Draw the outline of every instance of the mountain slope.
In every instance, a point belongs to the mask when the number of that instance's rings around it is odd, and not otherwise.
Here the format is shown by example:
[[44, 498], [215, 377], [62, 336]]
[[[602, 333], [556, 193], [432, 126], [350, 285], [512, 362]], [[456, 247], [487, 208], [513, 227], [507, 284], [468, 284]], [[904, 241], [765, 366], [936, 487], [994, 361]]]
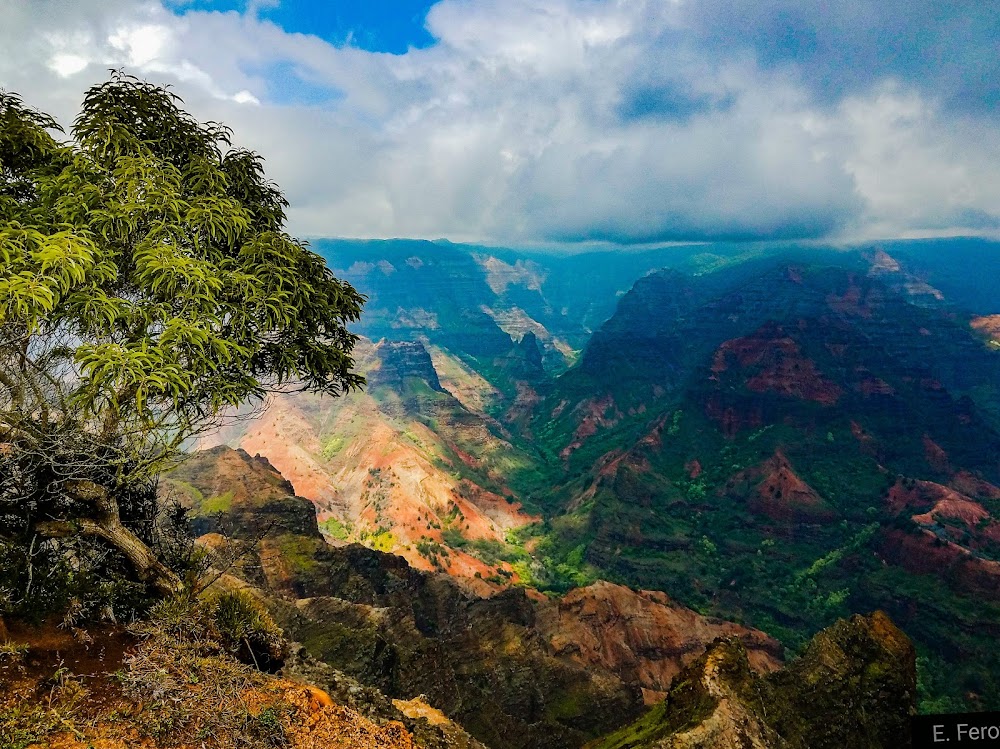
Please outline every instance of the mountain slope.
[[263, 455], [293, 484], [296, 492], [316, 504], [322, 530], [335, 542], [359, 541], [379, 550], [399, 553], [419, 569], [449, 571], [480, 591], [494, 590], [517, 576], [505, 555], [507, 533], [535, 521], [515, 500], [507, 484], [510, 474], [530, 468], [532, 458], [506, 440], [502, 426], [483, 414], [471, 411], [442, 387], [429, 355], [420, 342], [387, 342], [359, 345], [359, 368], [368, 375], [368, 391], [335, 399], [300, 393], [277, 396], [258, 414], [201, 441], [202, 448], [223, 442]]
[[[1000, 558], [993, 538], [1000, 511], [994, 496], [1000, 477], [1000, 435], [991, 416], [991, 387], [1000, 381], [1000, 356], [984, 347], [969, 326], [970, 314], [882, 276], [854, 257], [834, 267], [769, 260], [762, 267], [723, 270], [710, 279], [663, 272], [639, 281], [582, 355], [580, 365], [559, 378], [535, 412], [534, 431], [545, 453], [562, 463], [564, 477], [546, 509], [562, 519], [566, 545], [585, 547], [585, 559], [614, 580], [673, 592], [683, 603], [729, 618], [744, 618], [792, 645], [802, 643], [801, 635], [852, 613], [884, 607], [914, 636], [938, 680], [948, 670], [951, 699], [970, 699], [969, 705], [1000, 705], [1000, 662], [988, 643], [1000, 614]], [[957, 486], [952, 496], [928, 491], [903, 503], [895, 486], [915, 481]]]
[[[335, 405], [288, 399], [244, 436], [251, 451], [274, 455], [297, 489], [321, 504], [327, 533], [401, 551], [417, 565], [465, 574], [483, 592], [517, 580], [561, 591], [603, 577], [628, 585], [663, 590], [706, 613], [750, 621], [794, 648], [838, 617], [883, 606], [917, 639], [924, 667], [925, 704], [1000, 705], [999, 662], [988, 646], [998, 618], [995, 526], [999, 512], [1000, 359], [991, 344], [992, 276], [972, 271], [997, 256], [995, 243], [955, 241], [884, 243], [848, 251], [774, 246], [667, 248], [646, 253], [555, 258], [508, 250], [401, 241], [323, 244], [332, 263], [372, 296], [363, 331], [426, 350], [401, 357], [412, 376], [379, 376], [381, 354], [365, 361], [374, 385], [365, 396]], [[529, 507], [490, 521], [491, 494]], [[903, 503], [891, 498], [914, 481], [941, 486]]]
[[[219, 560], [231, 559], [227, 546], [241, 547], [242, 554], [230, 573], [257, 587], [266, 596], [274, 616], [290, 636], [302, 642], [312, 655], [394, 699], [411, 700], [420, 694], [491, 747], [571, 747], [612, 729], [640, 711], [644, 696], [652, 701], [667, 690], [673, 677], [718, 636], [736, 637], [753, 655], [755, 667], [769, 671], [779, 666], [780, 645], [764, 634], [736, 624], [707, 619], [659, 594], [634, 591], [605, 583], [577, 590], [562, 600], [552, 600], [516, 587], [483, 598], [460, 587], [452, 576], [417, 571], [399, 557], [356, 545], [331, 546], [316, 532], [290, 532], [291, 523], [280, 519], [262, 530], [259, 522], [246, 523], [246, 505], [235, 498], [231, 507], [214, 514], [215, 529], [200, 541]], [[247, 497], [269, 496], [268, 507], [283, 503], [290, 519], [312, 510], [309, 501], [295, 495], [269, 463], [223, 446], [194, 454], [166, 480], [189, 484], [198, 517], [217, 489], [219, 476], [236, 476]]]
[[914, 708], [916, 677], [913, 648], [903, 633], [880, 611], [868, 617], [856, 616], [816, 635], [801, 657], [782, 670], [762, 678], [748, 667], [746, 653], [736, 641], [717, 640], [699, 660], [687, 668], [665, 700], [636, 723], [587, 746], [591, 749], [715, 749], [719, 747], [748, 747], [752, 749], [836, 749], [852, 747], [876, 749], [909, 746], [909, 718]]

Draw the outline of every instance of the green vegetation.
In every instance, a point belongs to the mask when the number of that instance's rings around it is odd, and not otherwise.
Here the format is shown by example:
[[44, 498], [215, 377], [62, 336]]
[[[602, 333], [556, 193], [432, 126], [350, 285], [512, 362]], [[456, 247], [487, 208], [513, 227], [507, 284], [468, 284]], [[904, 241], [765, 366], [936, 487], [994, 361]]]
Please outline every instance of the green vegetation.
[[[73, 141], [60, 143], [50, 133], [62, 130], [52, 118], [29, 107], [15, 94], [0, 91], [0, 444], [0, 507], [5, 519], [0, 551], [5, 560], [0, 585], [25, 598], [33, 580], [34, 607], [46, 594], [38, 584], [69, 586], [68, 596], [89, 600], [95, 594], [68, 580], [67, 556], [74, 560], [76, 580], [107, 577], [124, 566], [162, 595], [178, 594], [184, 586], [158, 551], [155, 484], [158, 473], [177, 459], [182, 445], [214, 422], [222, 410], [248, 403], [293, 380], [305, 389], [336, 395], [361, 386], [350, 353], [357, 338], [345, 326], [359, 317], [363, 298], [348, 284], [335, 278], [322, 259], [283, 231], [287, 203], [279, 189], [265, 178], [259, 155], [232, 146], [230, 130], [217, 123], [202, 124], [185, 112], [174, 93], [116, 72], [109, 81], [89, 89], [72, 129]], [[50, 479], [75, 466], [67, 480]], [[68, 539], [59, 546], [37, 540]]]
[[396, 538], [392, 532], [383, 528], [379, 528], [374, 531], [359, 531], [358, 536], [358, 540], [366, 546], [375, 550], [387, 553], [393, 551], [396, 545]]
[[334, 435], [329, 438], [322, 447], [321, 454], [324, 461], [329, 461], [342, 450], [346, 443], [346, 437], [343, 435]]
[[49, 700], [50, 704], [46, 706], [24, 702], [10, 708], [0, 708], [0, 745], [8, 749], [25, 749], [60, 729], [64, 730], [71, 714], [71, 705], [68, 710], [57, 701]]
[[711, 715], [718, 703], [699, 683], [689, 680], [683, 680], [672, 686], [669, 697], [650, 708], [640, 719], [588, 745], [594, 749], [636, 749], [649, 746], [657, 740], [675, 733], [694, 727]]
[[[875, 281], [851, 274], [861, 258], [844, 256], [827, 268], [805, 259], [789, 284], [788, 261], [742, 262], [691, 278], [667, 272], [643, 279], [620, 303], [617, 314], [591, 340], [578, 365], [552, 384], [530, 427], [541, 465], [517, 487], [536, 501], [548, 519], [531, 543], [531, 559], [515, 563], [519, 575], [531, 584], [561, 589], [596, 577], [661, 590], [700, 612], [756, 626], [779, 638], [792, 653], [802, 648], [812, 633], [853, 612], [887, 609], [928, 654], [925, 702], [956, 700], [967, 708], [1000, 705], [1000, 662], [983, 634], [996, 619], [996, 605], [965, 593], [947, 571], [921, 577], [880, 562], [885, 529], [916, 530], [906, 514], [897, 516], [885, 499], [898, 474], [947, 483], [949, 474], [928, 464], [923, 435], [933, 435], [955, 470], [961, 466], [996, 483], [1000, 478], [988, 456], [1000, 450], [994, 418], [1000, 363], [970, 337], [963, 323], [936, 309], [917, 306]], [[835, 406], [793, 395], [796, 376], [813, 368], [838, 387]], [[831, 321], [830, 299], [843, 297], [852, 282], [873, 296], [872, 308]], [[765, 465], [779, 450], [798, 478], [775, 478], [769, 507], [756, 498]], [[795, 492], [799, 478], [820, 496], [814, 506], [791, 506], [781, 518], [781, 490]], [[978, 531], [955, 519], [939, 521], [940, 532], [968, 545]], [[745, 354], [716, 358], [719, 345], [751, 336]], [[990, 560], [998, 548], [979, 538], [974, 553]], [[947, 389], [929, 399], [926, 388], [935, 381]], [[990, 513], [1000, 512], [1000, 503], [978, 499]], [[583, 548], [583, 568], [570, 552]], [[879, 378], [878, 394], [863, 392]], [[778, 377], [790, 378], [784, 392]]]
[[288, 565], [293, 574], [307, 577], [318, 568], [314, 553], [322, 542], [314, 539], [308, 539], [292, 534], [282, 534], [271, 538], [270, 542], [274, 544], [278, 550], [281, 560]]
[[446, 545], [452, 548], [460, 549], [468, 545], [469, 542], [458, 528], [451, 526], [442, 529], [442, 539]]
[[434, 541], [427, 539], [422, 539], [415, 544], [419, 554], [430, 561], [433, 567], [438, 570], [444, 570], [448, 567], [450, 552], [448, 548]]
[[221, 641], [230, 652], [243, 662], [251, 662], [258, 668], [281, 663], [286, 655], [282, 632], [260, 602], [249, 592], [237, 590], [220, 594], [210, 601], [209, 609], [213, 624], [219, 633]]
[[205, 515], [228, 512], [231, 508], [234, 495], [233, 491], [228, 491], [222, 494], [214, 496], [203, 500], [197, 510], [198, 514]]
[[338, 540], [345, 541], [349, 539], [351, 535], [351, 530], [350, 526], [342, 522], [333, 516], [319, 523], [320, 531]]
[[[269, 685], [260, 668], [277, 669], [281, 665], [286, 647], [280, 631], [263, 608], [249, 593], [235, 591], [222, 594], [207, 602], [168, 600], [154, 607], [148, 620], [132, 627], [141, 644], [128, 658], [120, 679], [124, 694], [143, 709], [139, 726], [140, 736], [199, 744], [209, 737], [221, 747], [283, 747], [289, 744], [286, 725], [292, 708]], [[247, 703], [247, 690], [256, 690], [265, 703], [253, 707]], [[202, 689], [199, 684], [211, 689], [211, 699], [206, 699]], [[230, 652], [253, 666], [242, 663], [226, 654]]]

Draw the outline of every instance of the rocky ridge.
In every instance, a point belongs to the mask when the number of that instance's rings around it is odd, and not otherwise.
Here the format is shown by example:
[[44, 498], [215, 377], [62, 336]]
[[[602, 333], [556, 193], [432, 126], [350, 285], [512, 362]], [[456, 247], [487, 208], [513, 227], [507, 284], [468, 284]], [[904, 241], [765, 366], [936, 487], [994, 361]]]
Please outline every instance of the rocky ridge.
[[[431, 704], [492, 747], [570, 747], [617, 726], [623, 718], [665, 693], [672, 678], [717, 636], [735, 636], [747, 645], [758, 668], [772, 671], [779, 663], [781, 646], [764, 634], [734, 624], [707, 619], [657, 593], [636, 591], [602, 582], [554, 600], [514, 587], [484, 598], [462, 589], [450, 576], [416, 571], [402, 558], [355, 545], [332, 547], [315, 532], [307, 534], [288, 533], [289, 523], [277, 523], [255, 538], [259, 526], [240, 529], [244, 510], [236, 500], [230, 510], [215, 514], [216, 527], [255, 545], [235, 572], [267, 594], [274, 616], [290, 636], [302, 642], [309, 654], [395, 699], [409, 700], [422, 693]], [[244, 466], [244, 486], [257, 481], [265, 492], [283, 485], [290, 518], [312, 510], [309, 501], [293, 495], [273, 467], [242, 452], [220, 447], [193, 456], [177, 472], [203, 495], [211, 492], [215, 477], [228, 471], [214, 466]], [[222, 558], [228, 540], [216, 532], [201, 541]]]
[[773, 674], [761, 676], [753, 671], [741, 642], [733, 639], [719, 639], [678, 677], [664, 701], [634, 724], [587, 746], [591, 749], [839, 749], [846, 747], [869, 749], [909, 746], [909, 718], [914, 712], [916, 689], [915, 651], [909, 640], [882, 612], [841, 621], [816, 636], [801, 657]]

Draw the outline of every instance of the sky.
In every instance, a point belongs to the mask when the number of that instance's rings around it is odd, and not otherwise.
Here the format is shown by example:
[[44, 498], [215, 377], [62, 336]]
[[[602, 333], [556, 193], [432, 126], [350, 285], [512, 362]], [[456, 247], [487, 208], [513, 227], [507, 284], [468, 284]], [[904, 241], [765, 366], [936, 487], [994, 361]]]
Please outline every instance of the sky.
[[443, 238], [496, 244], [637, 245], [675, 241], [813, 240], [854, 242], [868, 239], [962, 235], [1000, 237], [1000, 0], [312, 0], [0, 0], [0, 86], [69, 125], [87, 88], [116, 68], [173, 88], [196, 117], [228, 123], [238, 145], [255, 149], [291, 203], [288, 229], [298, 236]]

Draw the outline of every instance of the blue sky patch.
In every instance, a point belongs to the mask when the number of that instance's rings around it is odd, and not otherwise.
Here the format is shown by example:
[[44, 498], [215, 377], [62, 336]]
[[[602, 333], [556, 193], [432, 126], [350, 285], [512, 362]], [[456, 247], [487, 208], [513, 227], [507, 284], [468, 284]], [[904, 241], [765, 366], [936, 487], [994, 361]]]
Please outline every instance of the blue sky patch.
[[625, 121], [653, 119], [683, 123], [698, 115], [720, 110], [725, 111], [735, 103], [735, 97], [731, 95], [719, 99], [707, 94], [694, 92], [682, 84], [670, 83], [638, 87], [625, 93], [618, 107], [618, 114]]
[[343, 98], [343, 93], [335, 88], [316, 80], [309, 72], [290, 62], [285, 61], [273, 64], [261, 69], [246, 69], [247, 74], [262, 77], [267, 85], [265, 96], [267, 102], [279, 105], [295, 105], [324, 106]]
[[338, 46], [346, 44], [370, 51], [403, 54], [411, 47], [421, 48], [433, 45], [434, 39], [425, 28], [426, 14], [434, 2], [429, 0], [272, 0], [172, 0], [171, 5], [181, 15], [194, 11], [236, 11], [244, 13], [254, 9], [260, 18], [270, 20], [286, 31], [316, 35]]

